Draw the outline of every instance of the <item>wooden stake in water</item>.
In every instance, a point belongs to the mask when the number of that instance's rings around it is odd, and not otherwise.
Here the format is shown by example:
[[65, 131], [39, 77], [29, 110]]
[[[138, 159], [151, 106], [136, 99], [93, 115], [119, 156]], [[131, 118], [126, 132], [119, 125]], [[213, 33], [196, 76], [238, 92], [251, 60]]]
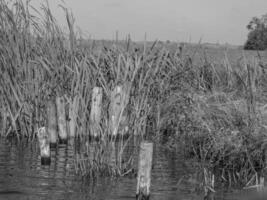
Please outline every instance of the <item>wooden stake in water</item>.
[[153, 151], [153, 143], [147, 142], [142, 142], [140, 146], [139, 161], [138, 167], [137, 186], [136, 196], [138, 200], [145, 199], [149, 199], [150, 192], [151, 176], [152, 163]]
[[70, 102], [69, 111], [69, 119], [70, 117], [69, 126], [69, 136], [71, 137], [75, 137], [76, 133], [77, 117], [79, 106], [79, 100], [78, 96], [75, 96], [73, 100], [73, 101]]
[[58, 138], [57, 127], [57, 117], [56, 108], [56, 104], [54, 99], [52, 99], [48, 101], [47, 106], [47, 130], [49, 138], [50, 144], [52, 146], [56, 146]]
[[0, 115], [1, 114], [0, 118], [1, 116], [1, 122], [0, 120], [1, 124], [1, 135], [5, 135], [6, 133], [7, 120], [8, 122], [7, 118], [8, 120], [8, 114], [5, 109], [6, 108], [2, 107]]
[[109, 154], [110, 161], [110, 165], [114, 168], [112, 169], [116, 169], [117, 158], [116, 153], [116, 146], [114, 141], [113, 140], [110, 144], [110, 151], [109, 149], [110, 155]]
[[215, 193], [214, 184], [215, 186], [215, 177], [213, 173], [205, 168], [203, 169], [204, 179], [204, 192], [206, 199], [209, 199], [209, 197], [213, 196], [212, 193]]
[[43, 127], [39, 129], [37, 134], [39, 143], [41, 159], [41, 165], [50, 165], [51, 161], [50, 154], [50, 149], [49, 136], [48, 132], [47, 132], [45, 127]]
[[110, 113], [110, 125], [111, 133], [113, 136], [117, 135], [119, 128], [120, 122], [122, 118], [122, 113], [125, 106], [124, 97], [125, 97], [125, 93], [122, 86], [121, 87], [120, 85], [115, 87], [111, 94]]
[[67, 132], [66, 119], [65, 104], [64, 97], [57, 97], [56, 100], [57, 110], [58, 122], [58, 126], [60, 142], [62, 143], [66, 143], [67, 141]]
[[92, 98], [91, 111], [90, 116], [91, 128], [91, 136], [92, 136], [96, 137], [99, 136], [100, 131], [99, 130], [101, 118], [101, 110], [102, 102], [103, 92], [102, 88], [98, 87], [94, 87], [93, 90]]

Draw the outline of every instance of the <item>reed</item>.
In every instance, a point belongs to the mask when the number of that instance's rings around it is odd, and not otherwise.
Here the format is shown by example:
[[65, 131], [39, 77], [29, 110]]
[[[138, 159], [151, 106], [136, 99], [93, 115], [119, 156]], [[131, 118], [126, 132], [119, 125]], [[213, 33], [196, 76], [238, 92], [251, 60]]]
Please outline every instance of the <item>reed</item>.
[[[127, 41], [110, 42], [92, 41], [77, 38], [74, 26], [74, 18], [68, 10], [62, 7], [66, 15], [66, 21], [69, 29], [68, 33], [62, 31], [47, 4], [41, 5], [41, 10], [37, 11], [28, 3], [18, 0], [10, 1], [0, 0], [0, 104], [1, 114], [0, 118], [1, 136], [27, 137], [34, 138], [39, 127], [45, 126], [46, 118], [46, 102], [59, 95], [64, 97], [67, 101], [65, 106], [68, 117], [69, 135], [78, 138], [83, 144], [85, 154], [77, 153], [75, 162], [76, 170], [85, 175], [102, 171], [108, 171], [112, 174], [125, 174], [132, 168], [133, 158], [129, 158], [127, 162], [122, 162], [125, 149], [132, 144], [130, 138], [136, 135], [143, 139], [156, 139], [167, 143], [167, 148], [174, 149], [182, 143], [186, 155], [191, 155], [203, 162], [208, 162], [211, 167], [221, 168], [221, 175], [229, 182], [245, 182], [254, 174], [261, 171], [265, 165], [262, 156], [265, 147], [266, 119], [263, 109], [267, 101], [265, 61], [260, 58], [247, 59], [245, 53], [242, 59], [232, 62], [228, 57], [227, 52], [221, 51], [222, 59], [218, 64], [212, 60], [206, 51], [201, 51], [201, 44], [192, 50], [190, 45], [177, 45], [172, 49], [160, 42], [139, 44], [132, 42], [128, 36]], [[96, 140], [92, 150], [86, 149], [90, 147], [88, 136], [91, 130], [91, 112], [94, 108], [92, 101], [94, 87], [100, 87], [103, 91], [100, 116], [98, 115], [98, 131], [101, 136], [100, 141]], [[113, 113], [114, 89], [119, 86], [123, 89], [117, 111], [115, 123], [111, 124]], [[119, 142], [119, 147], [116, 151], [116, 165], [110, 165], [108, 158], [114, 142]], [[245, 178], [236, 177], [236, 173], [243, 172]], [[128, 137], [124, 137], [120, 132], [124, 132]]]

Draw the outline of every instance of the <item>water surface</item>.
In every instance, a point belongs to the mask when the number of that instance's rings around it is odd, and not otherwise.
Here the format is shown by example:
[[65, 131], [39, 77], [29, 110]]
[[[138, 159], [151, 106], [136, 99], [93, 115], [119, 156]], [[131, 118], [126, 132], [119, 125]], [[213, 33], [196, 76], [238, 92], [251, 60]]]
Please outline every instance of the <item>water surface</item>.
[[[17, 142], [14, 140], [8, 140], [0, 139], [0, 199], [8, 199], [12, 200], [23, 199], [48, 199], [52, 200], [67, 199], [84, 200], [95, 199], [100, 200], [131, 199], [135, 199], [136, 181], [136, 177], [111, 178], [103, 177], [96, 180], [93, 179], [85, 181], [75, 174], [73, 162], [74, 149], [72, 145], [59, 145], [58, 148], [52, 150], [51, 155], [51, 166], [41, 166], [38, 144], [36, 141], [30, 142], [25, 141], [21, 142]], [[199, 184], [194, 182], [194, 171], [193, 162], [186, 161], [176, 153], [171, 153], [163, 148], [156, 146], [154, 151], [152, 175], [151, 196], [150, 200], [198, 200], [203, 199], [203, 193], [195, 187]], [[228, 200], [241, 199], [235, 193], [219, 192], [215, 196], [215, 200], [223, 199]]]

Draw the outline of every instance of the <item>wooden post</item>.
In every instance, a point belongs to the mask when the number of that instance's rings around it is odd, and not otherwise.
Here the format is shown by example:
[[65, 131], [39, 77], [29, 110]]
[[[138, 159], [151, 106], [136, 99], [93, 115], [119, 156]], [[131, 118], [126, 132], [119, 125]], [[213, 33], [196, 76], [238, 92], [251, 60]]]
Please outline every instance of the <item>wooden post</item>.
[[51, 161], [50, 154], [50, 148], [49, 139], [49, 135], [45, 127], [43, 127], [39, 129], [37, 134], [39, 143], [41, 159], [41, 165], [50, 165]]
[[2, 136], [6, 134], [6, 129], [7, 123], [8, 113], [7, 113], [5, 108], [3, 107], [2, 106], [1, 113], [1, 117], [0, 115], [1, 119], [1, 125], [2, 123], [1, 128], [1, 134], [0, 135], [2, 135]]
[[127, 117], [124, 113], [124, 109], [125, 109], [128, 103], [128, 93], [126, 85], [123, 87], [120, 85], [119, 85], [115, 87], [111, 94], [111, 101], [109, 109], [109, 115], [110, 123], [109, 121], [110, 127], [111, 132], [110, 130], [112, 136], [116, 136], [120, 130], [123, 135], [123, 133], [128, 131], [127, 121]]
[[213, 196], [210, 194], [215, 193], [214, 184], [215, 186], [215, 177], [213, 173], [205, 168], [203, 169], [204, 181], [204, 194], [206, 199], [207, 199], [211, 196]]
[[69, 106], [69, 119], [70, 117], [69, 126], [69, 136], [71, 137], [75, 137], [76, 133], [77, 117], [77, 115], [79, 107], [79, 100], [78, 96], [75, 96], [73, 100], [73, 102], [72, 100]]
[[153, 151], [153, 143], [149, 142], [141, 142], [140, 149], [139, 157], [138, 170], [137, 183], [137, 187], [136, 196], [138, 200], [145, 199], [149, 199], [150, 192], [151, 176], [152, 163]]
[[257, 190], [257, 192], [262, 193], [264, 192], [264, 177], [263, 176], [259, 176], [259, 179], [257, 185], [258, 185]]
[[57, 113], [58, 119], [58, 125], [59, 135], [60, 143], [66, 143], [67, 141], [67, 132], [66, 121], [65, 104], [64, 97], [57, 97], [56, 100]]
[[122, 107], [123, 91], [122, 86], [116, 86], [112, 92], [111, 95], [110, 112], [110, 127], [112, 136], [113, 136], [117, 135], [119, 123], [119, 120], [121, 112]]
[[109, 155], [111, 167], [112, 166], [115, 170], [117, 161], [116, 150], [116, 146], [114, 141], [111, 141], [110, 146], [110, 155]]
[[91, 128], [91, 136], [97, 137], [100, 134], [99, 129], [101, 118], [101, 110], [102, 102], [103, 92], [102, 88], [98, 87], [94, 87], [93, 89], [92, 98], [91, 111], [90, 116]]
[[54, 99], [52, 99], [48, 101], [47, 106], [47, 130], [49, 137], [49, 139], [51, 147], [55, 147], [57, 143], [58, 138], [57, 127], [57, 117], [56, 108], [56, 104]]

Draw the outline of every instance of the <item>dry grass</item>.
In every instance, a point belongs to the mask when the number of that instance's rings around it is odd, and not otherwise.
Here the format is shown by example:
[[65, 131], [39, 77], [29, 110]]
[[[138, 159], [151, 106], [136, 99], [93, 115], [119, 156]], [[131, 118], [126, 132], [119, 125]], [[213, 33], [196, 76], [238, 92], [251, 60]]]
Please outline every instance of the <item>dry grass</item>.
[[[47, 117], [45, 112], [46, 101], [58, 95], [64, 95], [68, 103], [69, 113], [75, 113], [76, 118], [72, 121], [72, 128], [76, 129], [77, 135], [84, 141], [85, 149], [83, 153], [77, 155], [76, 163], [77, 171], [88, 174], [105, 169], [112, 174], [122, 175], [130, 169], [132, 165], [122, 166], [122, 157], [125, 146], [129, 145], [130, 140], [126, 140], [121, 136], [110, 138], [109, 107], [113, 90], [118, 84], [125, 88], [125, 94], [121, 109], [120, 119], [115, 130], [122, 131], [124, 126], [128, 127], [127, 134], [131, 136], [136, 135], [146, 138], [152, 136], [156, 139], [165, 139], [168, 143], [170, 148], [175, 148], [177, 144], [184, 143], [187, 153], [191, 153], [202, 161], [210, 163], [210, 167], [219, 168], [221, 174], [228, 172], [228, 182], [236, 178], [236, 173], [243, 173], [247, 179], [264, 168], [265, 160], [261, 158], [264, 153], [265, 145], [266, 119], [267, 86], [266, 67], [264, 58], [255, 52], [255, 57], [250, 53], [239, 50], [212, 49], [204, 48], [200, 45], [193, 47], [176, 45], [169, 47], [157, 41], [152, 44], [139, 44], [133, 43], [129, 40], [117, 43], [110, 42], [90, 41], [76, 38], [73, 16], [64, 7], [69, 33], [64, 33], [56, 21], [47, 5], [41, 7], [42, 13], [33, 12], [34, 9], [18, 0], [10, 2], [0, 0], [0, 106], [1, 114], [0, 119], [1, 135], [34, 138], [39, 127], [43, 126]], [[86, 149], [87, 136], [90, 131], [90, 111], [92, 91], [95, 86], [102, 87], [104, 92], [102, 114], [99, 131], [102, 138], [93, 151]], [[110, 165], [107, 155], [114, 142], [119, 139], [121, 144], [119, 148], [115, 167]], [[239, 174], [241, 182], [245, 180]], [[93, 153], [93, 160], [88, 156]], [[132, 163], [131, 159], [125, 163]]]

